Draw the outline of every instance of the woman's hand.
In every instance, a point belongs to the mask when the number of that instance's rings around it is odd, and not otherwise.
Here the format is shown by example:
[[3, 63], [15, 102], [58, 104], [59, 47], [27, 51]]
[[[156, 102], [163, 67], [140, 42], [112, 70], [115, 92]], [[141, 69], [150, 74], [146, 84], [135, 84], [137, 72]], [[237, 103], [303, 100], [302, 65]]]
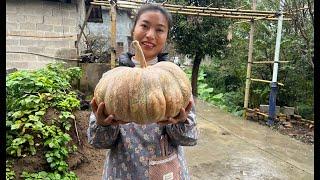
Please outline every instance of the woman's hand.
[[95, 99], [96, 98], [93, 98], [90, 103], [93, 111], [95, 115], [96, 119], [96, 123], [99, 125], [103, 126], [114, 125], [124, 124], [129, 123], [120, 120], [116, 120], [114, 119], [114, 115], [108, 115], [104, 113], [104, 110], [105, 106], [104, 102], [101, 102], [98, 106]]
[[189, 122], [187, 120], [188, 114], [190, 111], [192, 107], [192, 100], [190, 100], [188, 106], [185, 108], [181, 108], [179, 114], [175, 117], [170, 117], [166, 120], [161, 121], [157, 122], [158, 124], [163, 125], [172, 124], [176, 124], [180, 122], [187, 123], [185, 122]]

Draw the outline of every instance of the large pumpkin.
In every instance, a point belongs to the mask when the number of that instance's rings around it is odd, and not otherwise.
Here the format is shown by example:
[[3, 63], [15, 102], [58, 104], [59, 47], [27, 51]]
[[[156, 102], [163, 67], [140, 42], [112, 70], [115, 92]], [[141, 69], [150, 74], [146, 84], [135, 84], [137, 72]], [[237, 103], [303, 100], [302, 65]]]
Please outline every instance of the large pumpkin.
[[168, 117], [175, 117], [183, 106], [185, 109], [189, 102], [191, 94], [191, 85], [189, 80], [185, 73], [178, 66], [171, 62], [167, 62], [163, 61], [151, 66], [147, 66], [143, 53], [138, 41], [133, 41], [133, 45], [136, 50], [135, 58], [140, 61], [141, 68], [121, 67], [117, 67], [104, 73], [97, 85], [94, 92], [94, 96], [98, 104], [103, 101], [105, 102], [105, 113], [114, 115], [116, 119], [128, 122], [134, 122], [140, 124], [145, 124], [157, 122], [165, 119]]

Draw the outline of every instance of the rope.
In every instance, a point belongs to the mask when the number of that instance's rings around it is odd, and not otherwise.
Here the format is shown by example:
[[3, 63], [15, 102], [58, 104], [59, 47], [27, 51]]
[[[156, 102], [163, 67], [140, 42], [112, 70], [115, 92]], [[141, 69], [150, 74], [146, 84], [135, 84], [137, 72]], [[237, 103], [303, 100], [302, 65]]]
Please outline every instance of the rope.
[[27, 37], [42, 38], [74, 38], [77, 36], [75, 35], [70, 35], [56, 36], [44, 36], [30, 35], [26, 35], [14, 34], [10, 34], [10, 33], [5, 36], [14, 36], [23, 37]]
[[10, 53], [23, 54], [28, 54], [40, 56], [54, 59], [57, 59], [69, 61], [79, 61], [79, 59], [73, 59], [67, 58], [57, 57], [45, 55], [32, 52], [26, 52], [10, 51], [6, 51], [6, 53]]

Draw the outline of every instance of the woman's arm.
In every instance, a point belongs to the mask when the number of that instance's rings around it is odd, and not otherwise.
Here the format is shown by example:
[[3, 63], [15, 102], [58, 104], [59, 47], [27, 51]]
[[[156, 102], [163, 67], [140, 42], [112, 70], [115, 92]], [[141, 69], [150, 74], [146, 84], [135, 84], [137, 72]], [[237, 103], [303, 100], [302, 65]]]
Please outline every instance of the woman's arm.
[[88, 141], [90, 145], [91, 145], [96, 148], [103, 149], [108, 149], [114, 146], [115, 143], [118, 137], [119, 131], [119, 125], [112, 125], [102, 126], [97, 124], [96, 122], [96, 118], [93, 112], [90, 114], [89, 121], [89, 126], [87, 130]]
[[197, 141], [199, 133], [196, 125], [196, 121], [195, 108], [193, 98], [192, 99], [192, 107], [189, 113], [188, 114], [186, 122], [179, 122], [175, 124], [172, 124], [166, 125], [166, 131], [170, 138], [172, 142], [173, 143], [177, 145], [188, 146], [192, 146], [197, 144]]

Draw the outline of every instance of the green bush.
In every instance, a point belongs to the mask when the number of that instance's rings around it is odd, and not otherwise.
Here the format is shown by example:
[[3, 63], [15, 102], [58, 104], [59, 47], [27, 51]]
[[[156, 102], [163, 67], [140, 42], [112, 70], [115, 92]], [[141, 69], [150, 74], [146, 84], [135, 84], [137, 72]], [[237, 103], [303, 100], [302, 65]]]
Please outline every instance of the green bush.
[[[68, 164], [65, 162], [67, 155], [75, 149], [68, 147], [68, 143], [71, 139], [68, 133], [71, 127], [70, 120], [74, 119], [74, 115], [72, 115], [72, 111], [80, 108], [80, 103], [75, 92], [71, 89], [71, 82], [76, 79], [79, 79], [81, 75], [81, 69], [78, 67], [66, 68], [60, 63], [50, 64], [44, 68], [34, 71], [17, 71], [10, 74], [6, 77], [6, 101], [7, 105], [6, 126], [6, 154], [8, 158], [12, 159], [35, 155], [39, 147], [44, 147], [45, 151], [45, 158], [50, 166], [52, 172], [47, 172], [49, 175], [54, 172], [54, 176], [44, 179], [65, 179], [64, 177], [71, 179], [77, 179], [73, 172], [68, 170]], [[54, 108], [60, 111], [59, 119], [52, 119], [53, 124], [49, 125], [44, 122], [44, 116], [49, 107]], [[26, 179], [42, 179], [43, 172], [35, 173], [24, 172], [22, 176]], [[14, 173], [9, 164], [7, 167], [6, 179], [10, 179]]]

